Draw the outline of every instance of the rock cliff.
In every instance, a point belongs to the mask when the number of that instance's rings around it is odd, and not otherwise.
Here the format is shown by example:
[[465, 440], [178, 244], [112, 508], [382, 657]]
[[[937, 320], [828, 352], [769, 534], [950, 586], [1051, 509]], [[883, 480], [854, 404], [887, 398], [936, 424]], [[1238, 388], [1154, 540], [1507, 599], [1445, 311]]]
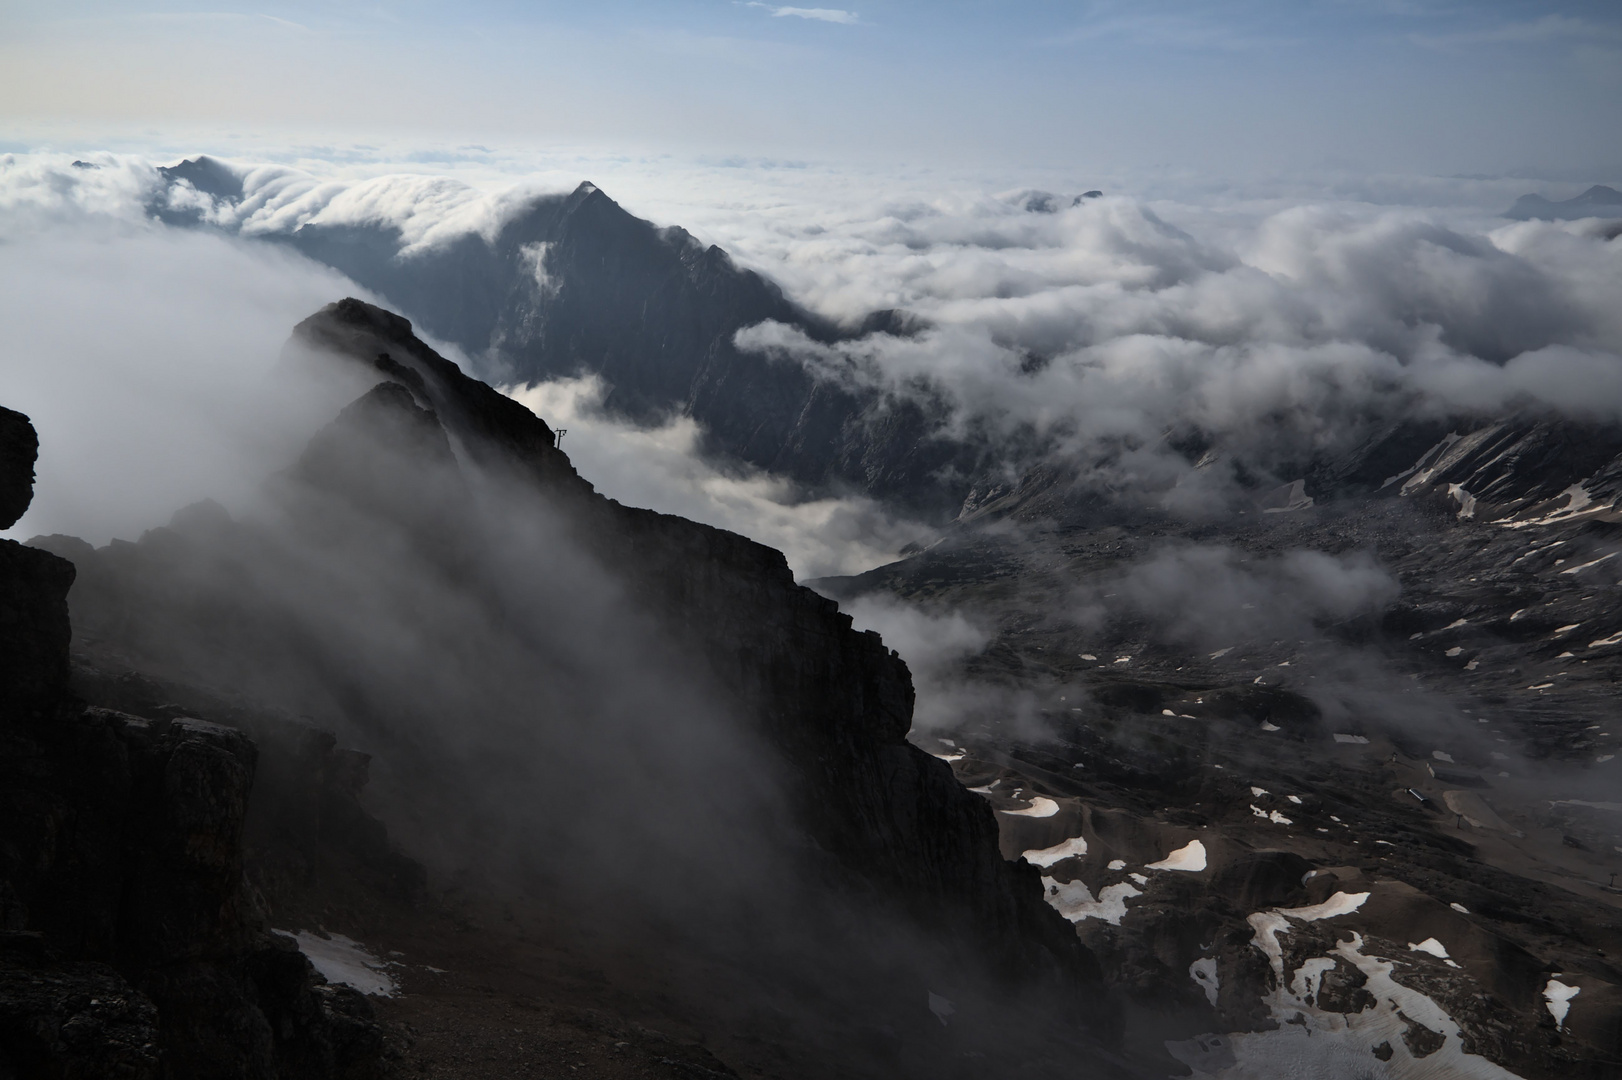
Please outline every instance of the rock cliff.
[[[1036, 871], [1002, 859], [994, 814], [938, 761], [907, 742], [914, 694], [906, 665], [872, 633], [857, 633], [835, 603], [795, 584], [782, 554], [731, 533], [611, 502], [578, 476], [544, 421], [434, 353], [398, 315], [348, 299], [301, 323], [283, 358], [283, 379], [339, 371], [362, 392], [267, 489], [263, 513], [235, 520], [205, 503], [135, 542], [94, 549], [65, 537], [37, 539], [78, 564], [72, 616], [91, 670], [77, 676], [88, 695], [158, 716], [157, 700], [187, 686], [216, 704], [196, 710], [254, 731], [252, 716], [311, 714], [383, 769], [370, 800], [440, 874], [484, 874], [480, 888], [584, 896], [594, 909], [623, 909], [710, 941], [720, 928], [743, 966], [786, 964], [849, 1008], [919, 1027], [882, 1040], [927, 1039], [944, 1024], [918, 980], [987, 978], [1030, 1008], [1089, 1056], [1116, 1035], [1116, 1010], [1098, 990], [1097, 967], [1068, 924], [1044, 903]], [[386, 845], [339, 837], [316, 845], [351, 862], [373, 861], [372, 888], [421, 888]], [[283, 755], [277, 771], [346, 771], [329, 746], [304, 759]], [[264, 883], [303, 872], [296, 842]], [[1012, 1038], [1012, 1022], [985, 1024], [991, 1040]], [[906, 1002], [885, 999], [896, 979], [908, 986]], [[109, 657], [141, 675], [118, 675]], [[335, 818], [329, 783], [324, 821]]]
[[[89, 708], [70, 690], [68, 590], [76, 577], [72, 563], [42, 550], [0, 540], [0, 906], [0, 1073], [20, 1078], [49, 1077], [371, 1077], [382, 1067], [382, 1040], [364, 1000], [350, 990], [323, 985], [297, 950], [267, 933], [243, 883], [243, 836], [257, 760], [254, 744], [238, 730], [183, 716], [153, 720], [103, 708]], [[31, 495], [34, 434], [26, 416], [0, 413], [0, 489], [9, 495], [8, 522], [25, 509]]]

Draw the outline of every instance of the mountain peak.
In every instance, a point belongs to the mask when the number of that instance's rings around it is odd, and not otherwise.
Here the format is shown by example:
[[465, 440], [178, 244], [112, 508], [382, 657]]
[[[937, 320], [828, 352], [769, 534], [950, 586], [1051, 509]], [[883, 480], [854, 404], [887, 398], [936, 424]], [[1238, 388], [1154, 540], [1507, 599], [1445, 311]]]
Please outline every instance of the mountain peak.
[[1622, 192], [1604, 185], [1594, 185], [1579, 195], [1563, 201], [1552, 201], [1541, 195], [1531, 194], [1521, 196], [1503, 216], [1519, 220], [1572, 220], [1590, 217], [1622, 217]]
[[240, 201], [245, 196], [242, 177], [227, 164], [207, 155], [200, 155], [194, 158], [186, 159], [173, 166], [159, 167], [157, 171], [170, 185], [184, 180], [199, 192], [232, 202]]

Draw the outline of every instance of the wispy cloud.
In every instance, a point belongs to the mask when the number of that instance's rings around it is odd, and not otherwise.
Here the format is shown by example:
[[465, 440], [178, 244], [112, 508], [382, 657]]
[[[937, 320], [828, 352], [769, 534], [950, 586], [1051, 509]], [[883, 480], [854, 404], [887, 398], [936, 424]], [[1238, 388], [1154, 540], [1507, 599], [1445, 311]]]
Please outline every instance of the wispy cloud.
[[1434, 46], [1454, 46], [1478, 44], [1531, 44], [1566, 41], [1592, 42], [1622, 40], [1622, 26], [1597, 22], [1587, 19], [1557, 14], [1551, 14], [1535, 20], [1505, 24], [1473, 30], [1431, 35], [1415, 34], [1411, 38], [1419, 44]]
[[745, 6], [767, 10], [775, 17], [789, 17], [843, 24], [856, 24], [860, 21], [858, 13], [841, 9], [796, 7], [792, 6], [776, 6], [759, 2], [749, 2]]
[[1092, 17], [1065, 31], [1043, 37], [1043, 44], [1065, 45], [1109, 39], [1130, 41], [1136, 44], [1184, 49], [1234, 51], [1290, 45], [1292, 40], [1275, 32], [1253, 33], [1235, 26], [1197, 16], [1152, 13]]
[[191, 23], [196, 24], [219, 23], [242, 23], [262, 20], [289, 29], [307, 33], [311, 32], [309, 26], [277, 16], [264, 13], [230, 12], [140, 12], [128, 17], [141, 21], [164, 23]]

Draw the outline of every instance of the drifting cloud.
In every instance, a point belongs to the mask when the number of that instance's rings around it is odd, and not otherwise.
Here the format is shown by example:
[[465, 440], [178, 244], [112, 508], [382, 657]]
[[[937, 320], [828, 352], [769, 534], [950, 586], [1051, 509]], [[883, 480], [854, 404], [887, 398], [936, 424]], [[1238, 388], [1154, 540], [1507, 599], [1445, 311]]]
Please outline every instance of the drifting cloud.
[[1622, 27], [1563, 14], [1550, 14], [1534, 20], [1508, 23], [1481, 29], [1443, 34], [1416, 34], [1411, 37], [1418, 44], [1442, 47], [1481, 44], [1534, 44], [1568, 41], [1586, 42], [1622, 40]]
[[274, 377], [277, 354], [292, 325], [334, 296], [357, 289], [339, 274], [283, 250], [204, 233], [100, 228], [82, 223], [43, 234], [13, 235], [0, 244], [0, 322], [6, 326], [8, 356], [0, 373], [0, 404], [30, 414], [41, 439], [36, 495], [28, 512], [7, 534], [15, 538], [66, 532], [101, 544], [114, 537], [132, 539], [167, 520], [174, 509], [209, 496], [236, 508], [251, 498], [265, 474], [287, 466], [313, 428], [303, 408]]
[[[1042, 214], [987, 199], [974, 205], [897, 207], [881, 219], [850, 223], [848, 236], [808, 238], [784, 260], [822, 306], [848, 318], [865, 306], [896, 306], [920, 315], [929, 328], [910, 337], [877, 336], [834, 344], [813, 341], [792, 327], [767, 322], [740, 332], [739, 347], [802, 366], [820, 379], [896, 398], [922, 389], [953, 406], [947, 434], [989, 429], [1093, 469], [1114, 490], [1143, 490], [1171, 505], [1194, 483], [1211, 488], [1238, 463], [1287, 483], [1305, 460], [1351, 446], [1393, 419], [1532, 407], [1587, 419], [1622, 419], [1622, 319], [1605, 296], [1622, 287], [1622, 252], [1614, 242], [1557, 224], [1472, 226], [1433, 214], [1365, 206], [1300, 206], [1222, 223], [1202, 238], [1134, 199], [1103, 196]], [[1220, 448], [1225, 463], [1196, 477], [1183, 435]]]
[[674, 417], [657, 429], [640, 429], [606, 415], [600, 408], [605, 388], [598, 378], [590, 377], [506, 389], [508, 394], [568, 433], [562, 445], [580, 472], [603, 491], [622, 502], [680, 516], [739, 533], [783, 551], [798, 578], [856, 573], [893, 560], [902, 546], [931, 538], [930, 528], [892, 515], [871, 499], [856, 497], [797, 500], [789, 483], [755, 470], [724, 471], [703, 459], [699, 449], [702, 431], [691, 418]]
[[809, 8], [786, 6], [775, 6], [758, 2], [750, 2], [746, 6], [767, 10], [775, 17], [794, 17], [809, 20], [851, 25], [859, 23], [860, 19], [857, 13], [841, 9]]

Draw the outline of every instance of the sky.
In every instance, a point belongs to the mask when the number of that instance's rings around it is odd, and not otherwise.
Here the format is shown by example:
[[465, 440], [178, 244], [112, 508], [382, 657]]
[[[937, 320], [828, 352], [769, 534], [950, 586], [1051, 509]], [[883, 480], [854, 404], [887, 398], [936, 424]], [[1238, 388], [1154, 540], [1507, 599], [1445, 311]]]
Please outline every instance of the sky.
[[1090, 4], [1052, 0], [850, 0], [852, 7], [802, 7], [720, 0], [610, 1], [590, 4], [483, 0], [409, 2], [150, 0], [0, 0], [0, 150], [151, 147], [176, 139], [224, 153], [234, 140], [334, 142], [412, 138], [444, 146], [572, 144], [686, 154], [1063, 170], [1180, 168], [1233, 174], [1288, 169], [1517, 176], [1577, 182], [1622, 175], [1622, 6], [1611, 0], [1457, 2], [1453, 0], [1099, 0]]

